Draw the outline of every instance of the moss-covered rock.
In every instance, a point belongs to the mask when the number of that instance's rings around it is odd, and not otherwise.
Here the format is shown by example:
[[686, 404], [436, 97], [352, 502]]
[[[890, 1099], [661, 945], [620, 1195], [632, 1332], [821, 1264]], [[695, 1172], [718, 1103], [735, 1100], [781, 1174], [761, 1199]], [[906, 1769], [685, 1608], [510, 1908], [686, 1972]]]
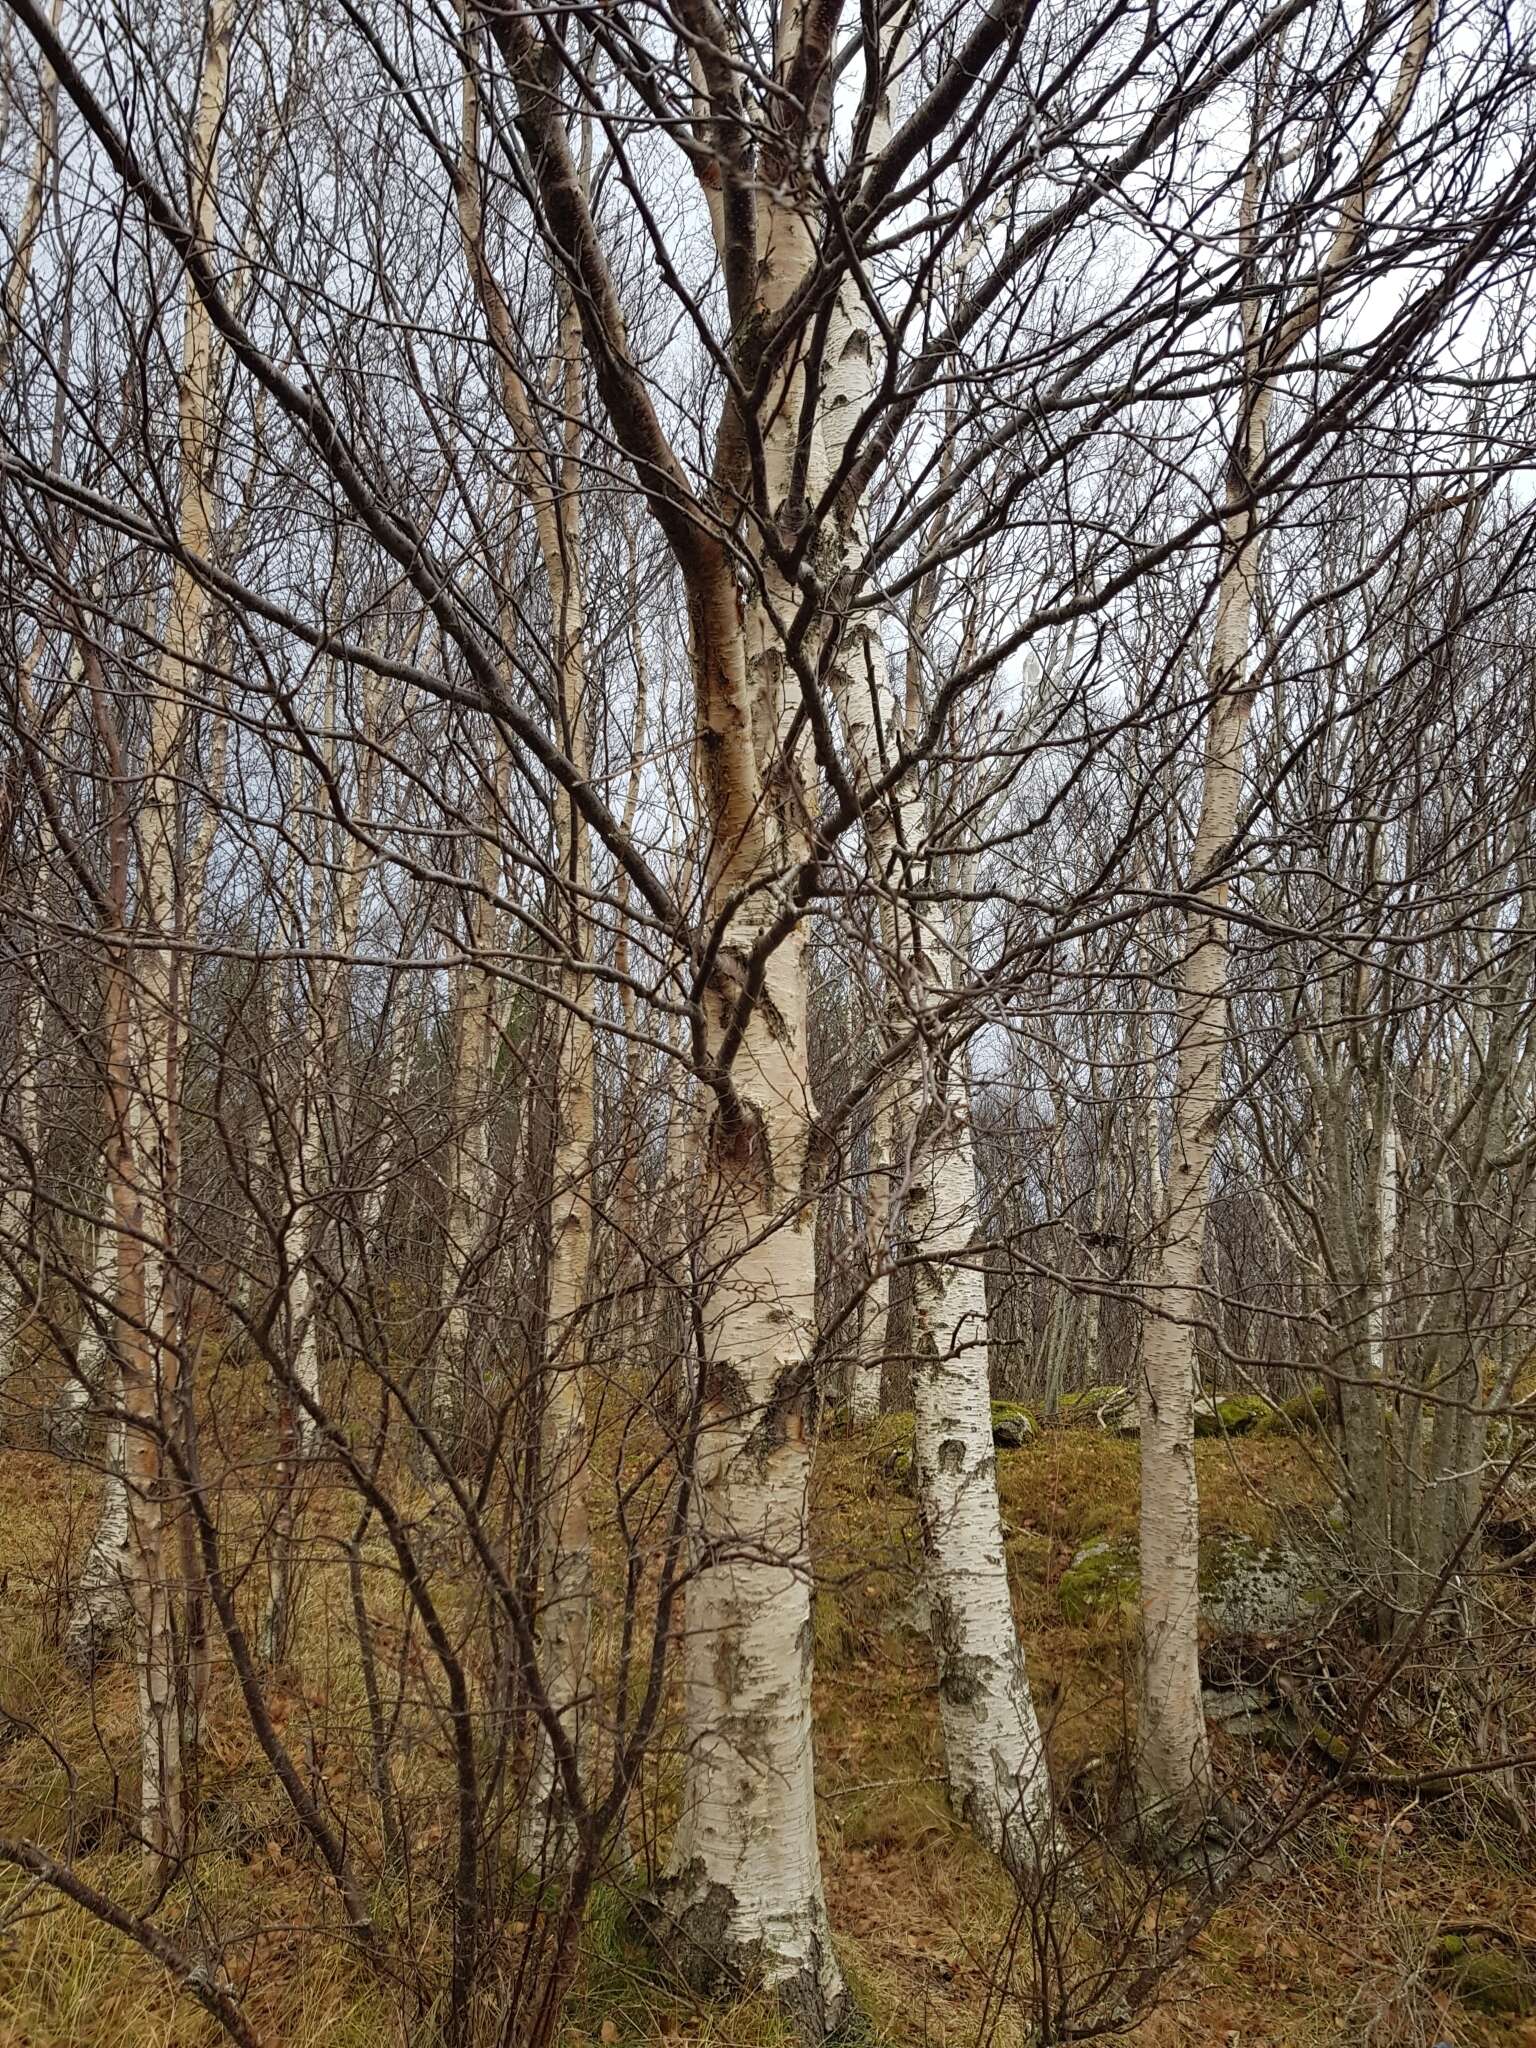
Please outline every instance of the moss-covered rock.
[[1271, 1407], [1260, 1427], [1266, 1431], [1285, 1434], [1320, 1431], [1326, 1424], [1328, 1413], [1328, 1390], [1320, 1382]]
[[1113, 1429], [1127, 1413], [1134, 1413], [1130, 1392], [1124, 1385], [1097, 1385], [1060, 1395], [1056, 1407], [1056, 1421], [1067, 1427]]
[[1261, 1395], [1230, 1393], [1199, 1397], [1196, 1401], [1194, 1413], [1194, 1433], [1197, 1438], [1244, 1435], [1267, 1423], [1273, 1411], [1273, 1405]]
[[1526, 2017], [1536, 2013], [1536, 1968], [1528, 1954], [1490, 1945], [1488, 1936], [1443, 1935], [1435, 1943], [1429, 1956], [1432, 1972], [1460, 2002], [1485, 2015], [1500, 2018]]
[[992, 1436], [995, 1447], [1002, 1449], [1017, 1449], [1025, 1446], [1038, 1436], [1038, 1423], [1030, 1410], [1020, 1403], [1008, 1402], [994, 1402], [991, 1407]]
[[1064, 1619], [1079, 1626], [1098, 1615], [1117, 1611], [1134, 1602], [1139, 1588], [1139, 1568], [1133, 1547], [1105, 1539], [1092, 1542], [1077, 1552], [1057, 1584], [1057, 1597]]
[[[1328, 1590], [1315, 1563], [1301, 1553], [1281, 1546], [1262, 1544], [1246, 1536], [1208, 1535], [1200, 1546], [1201, 1623], [1215, 1635], [1250, 1635], [1295, 1628], [1314, 1618], [1328, 1601]], [[1063, 1617], [1074, 1625], [1134, 1603], [1139, 1589], [1139, 1564], [1134, 1542], [1106, 1537], [1094, 1540], [1078, 1550], [1057, 1585], [1057, 1599]]]
[[1341, 1769], [1349, 1764], [1353, 1751], [1353, 1746], [1348, 1738], [1321, 1721], [1317, 1721], [1307, 1730], [1306, 1741], [1312, 1750], [1336, 1767]]
[[1266, 1545], [1244, 1536], [1211, 1537], [1202, 1543], [1200, 1577], [1202, 1621], [1217, 1635], [1250, 1635], [1295, 1628], [1314, 1618], [1327, 1603], [1329, 1591], [1315, 1562], [1299, 1551], [1278, 1545]]
[[[911, 1412], [896, 1412], [881, 1418], [869, 1449], [874, 1468], [898, 1491], [912, 1493], [915, 1483], [915, 1422]], [[991, 1405], [993, 1445], [1002, 1449], [1016, 1449], [1036, 1440], [1040, 1428], [1032, 1411], [1020, 1403], [998, 1402]]]

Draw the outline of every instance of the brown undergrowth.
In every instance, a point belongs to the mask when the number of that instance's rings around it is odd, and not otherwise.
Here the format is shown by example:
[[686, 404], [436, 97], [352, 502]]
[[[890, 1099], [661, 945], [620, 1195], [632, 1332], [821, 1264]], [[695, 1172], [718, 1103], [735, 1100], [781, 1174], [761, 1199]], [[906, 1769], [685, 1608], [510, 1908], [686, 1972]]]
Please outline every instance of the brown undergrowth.
[[[5, 1650], [0, 1686], [0, 1833], [34, 1840], [199, 1953], [215, 1950], [258, 2039], [274, 2048], [411, 2048], [432, 2038], [428, 1985], [446, 1942], [445, 1753], [431, 1731], [438, 1702], [382, 1554], [368, 1558], [374, 1646], [419, 1727], [397, 1762], [407, 1861], [385, 1872], [366, 1795], [367, 1717], [339, 1541], [354, 1507], [319, 1485], [305, 1508], [306, 1560], [294, 1654], [269, 1680], [274, 1721], [369, 1874], [371, 1907], [398, 1936], [389, 1968], [371, 1966], [346, 1935], [334, 1894], [262, 1763], [226, 1661], [216, 1662], [199, 1765], [198, 1851], [163, 1899], [149, 1899], [129, 1831], [135, 1793], [133, 1673], [118, 1660], [85, 1682], [65, 1668], [58, 1645], [70, 1580], [88, 1538], [99, 1482], [90, 1470], [20, 1441], [0, 1454], [0, 1562]], [[817, 1767], [829, 1909], [872, 2039], [904, 2044], [1025, 2043], [1028, 2008], [1016, 1989], [1027, 1962], [1011, 1885], [947, 1812], [911, 1501], [891, 1458], [904, 1426], [893, 1417], [862, 1443], [829, 1436], [817, 1450], [814, 1489]], [[1146, 2048], [1207, 2042], [1231, 2048], [1430, 2048], [1432, 2044], [1536, 2044], [1536, 2017], [1470, 2003], [1435, 1942], [1463, 1922], [1493, 1951], [1536, 1943], [1529, 1849], [1506, 1814], [1459, 1799], [1342, 1782], [1215, 1914], [1121, 2037]], [[1123, 1606], [1068, 1622], [1056, 1591], [1083, 1544], [1135, 1536], [1136, 1446], [1100, 1431], [1060, 1429], [998, 1460], [1005, 1533], [1016, 1604], [1059, 1797], [1081, 1827], [1084, 1790], [1123, 1746], [1134, 1630]], [[12, 1871], [1, 1878], [0, 2048], [199, 2048], [222, 2037], [153, 1962], [78, 1909]], [[589, 1910], [565, 2028], [569, 2042], [776, 2043], [785, 2030], [766, 2000], [711, 2007], [688, 1997], [658, 1966], [625, 1898], [664, 1844], [679, 1780], [675, 1697], [631, 1817], [631, 1872], [599, 1887]], [[1317, 1519], [1325, 1498], [1317, 1457], [1307, 1444], [1270, 1435], [1197, 1447], [1207, 1529], [1266, 1543]], [[1219, 1755], [1255, 1814], [1276, 1816], [1326, 1781], [1329, 1760], [1217, 1735]], [[658, 1455], [657, 1434], [615, 1424], [596, 1433], [599, 1604], [612, 1607], [624, 1583], [614, 1507], [622, 1481]], [[226, 1438], [218, 1508], [232, 1558], [249, 1566], [269, 1487], [255, 1424]], [[1188, 1906], [1188, 1886], [1135, 1888], [1111, 1878], [1129, 1959], [1143, 1962]], [[239, 1597], [249, 1607], [260, 1595], [253, 1573]]]

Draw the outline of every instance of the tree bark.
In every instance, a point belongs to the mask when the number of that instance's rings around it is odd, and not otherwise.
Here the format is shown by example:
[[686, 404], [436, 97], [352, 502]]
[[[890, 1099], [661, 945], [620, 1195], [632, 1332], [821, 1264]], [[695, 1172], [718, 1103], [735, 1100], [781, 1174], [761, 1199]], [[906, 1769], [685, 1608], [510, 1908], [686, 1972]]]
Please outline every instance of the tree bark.
[[917, 1265], [913, 1287], [912, 1332], [918, 1512], [939, 1673], [939, 1705], [951, 1802], [973, 1831], [1019, 1877], [1037, 1869], [1048, 1853], [1052, 1807], [1049, 1778], [1009, 1593], [992, 1432], [986, 1285], [980, 1258], [978, 1189], [963, 1071], [957, 1058], [946, 1083], [938, 1080], [921, 1112], [913, 1145], [903, 1222], [905, 1246]]
[[1155, 1298], [1156, 1320], [1144, 1338], [1141, 1455], [1141, 1630], [1143, 1673], [1136, 1746], [1136, 1781], [1140, 1806], [1155, 1828], [1175, 1833], [1197, 1824], [1210, 1804], [1212, 1789], [1198, 1666], [1198, 1501], [1193, 1445], [1195, 1328], [1202, 1309], [1201, 1268], [1227, 1027], [1229, 857], [1239, 811], [1245, 740], [1252, 703], [1249, 663], [1261, 544], [1259, 497], [1277, 378], [1303, 340], [1320, 325], [1329, 296], [1360, 242], [1371, 192], [1395, 144], [1427, 59], [1438, 0], [1418, 0], [1394, 87], [1315, 277], [1288, 316], [1255, 293], [1259, 211], [1265, 175], [1255, 148], [1244, 182], [1237, 239], [1245, 286], [1241, 303], [1243, 404], [1229, 469], [1223, 536], [1224, 552], [1211, 649], [1201, 805], [1188, 876], [1195, 907], [1188, 917], [1177, 998], [1177, 1068]]
[[[585, 1403], [586, 1301], [592, 1242], [594, 1055], [588, 959], [591, 856], [584, 819], [577, 804], [563, 797], [556, 802], [557, 874], [552, 920], [563, 946], [557, 968], [556, 1130], [551, 1199], [543, 1371], [541, 1496], [543, 1583], [540, 1623], [540, 1673], [547, 1695], [579, 1752], [582, 1699], [587, 1686], [592, 1578], [588, 1497], [590, 1452]], [[545, 448], [517, 362], [516, 339], [508, 306], [486, 260], [478, 163], [479, 101], [473, 70], [466, 67], [463, 86], [463, 134], [457, 191], [463, 245], [495, 358], [501, 409], [516, 443], [522, 484], [530, 502], [550, 604], [563, 750], [583, 781], [587, 775], [586, 631], [580, 457], [584, 405], [580, 322], [569, 284], [559, 285], [562, 437], [557, 452]], [[536, 1742], [527, 1844], [541, 1855], [558, 1846], [561, 1826], [554, 1755], [542, 1730]], [[585, 198], [586, 156], [575, 173]]]

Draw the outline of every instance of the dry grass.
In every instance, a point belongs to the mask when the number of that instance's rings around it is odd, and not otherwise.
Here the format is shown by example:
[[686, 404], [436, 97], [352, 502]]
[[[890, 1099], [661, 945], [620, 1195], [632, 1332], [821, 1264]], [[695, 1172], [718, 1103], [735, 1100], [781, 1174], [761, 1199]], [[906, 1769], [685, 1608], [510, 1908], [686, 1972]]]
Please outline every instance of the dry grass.
[[[1007, 1879], [955, 1824], [944, 1803], [930, 1658], [912, 1607], [920, 1585], [911, 1502], [885, 1468], [903, 1425], [893, 1418], [866, 1444], [828, 1441], [817, 1456], [813, 1524], [818, 1578], [816, 1727], [824, 1860], [833, 1923], [873, 2041], [936, 2048], [981, 2040], [1023, 2048], [1022, 2006], [990, 2001], [1014, 1901]], [[1401, 1806], [1355, 1799], [1311, 1827], [1279, 1871], [1223, 1909], [1167, 1983], [1167, 2003], [1124, 2036], [1142, 2048], [1209, 2042], [1252, 2048], [1428, 2048], [1433, 2042], [1536, 2044], [1536, 2026], [1487, 2022], [1456, 2005], [1423, 1972], [1424, 1940], [1447, 1915], [1482, 1912], [1536, 1941], [1527, 1870], [1486, 1843], [1455, 1839], [1428, 1810], [1404, 1824]], [[192, 1868], [154, 1909], [157, 1923], [195, 1948], [214, 1936], [252, 2024], [273, 2048], [411, 2048], [430, 2037], [409, 1987], [371, 1975], [345, 1941], [334, 1900], [257, 1755], [229, 1672], [217, 1672], [202, 1769], [203, 1842]], [[89, 1528], [96, 1482], [36, 1449], [0, 1456], [0, 1560], [5, 1642], [0, 1698], [11, 1724], [0, 1746], [0, 1830], [75, 1856], [91, 1883], [129, 1903], [142, 1901], [140, 1867], [123, 1824], [135, 1801], [132, 1674], [110, 1665], [87, 1687], [64, 1668], [56, 1648], [65, 1586]], [[1000, 1461], [1000, 1486], [1017, 1609], [1061, 1791], [1124, 1734], [1129, 1641], [1123, 1616], [1068, 1626], [1054, 1597], [1060, 1574], [1084, 1541], [1134, 1535], [1137, 1507], [1136, 1445], [1091, 1432], [1056, 1431]], [[7, 1913], [0, 1945], [0, 2048], [198, 2048], [219, 2038], [213, 2023], [121, 1938], [15, 1876], [0, 1878]], [[373, 1867], [363, 1786], [367, 1719], [339, 1549], [344, 1504], [318, 1495], [309, 1508], [310, 1553], [294, 1663], [275, 1688], [275, 1714], [295, 1755], [322, 1766], [334, 1799], [360, 1794], [347, 1820], [362, 1867]], [[785, 2027], [766, 2000], [708, 2008], [664, 1975], [619, 1892], [603, 1888], [592, 1903], [567, 2025], [568, 2041], [777, 2048]], [[1270, 1437], [1198, 1446], [1206, 1526], [1263, 1539], [1321, 1503], [1320, 1479], [1305, 1443]], [[374, 1904], [429, 1960], [442, 1945], [444, 1757], [427, 1741], [405, 1761], [401, 1787], [414, 1854], [409, 1895], [381, 1885]], [[369, 1567], [382, 1658], [405, 1650], [393, 1581], [378, 1550]], [[235, 1547], [261, 1510], [262, 1474], [256, 1461], [220, 1502]], [[645, 1797], [663, 1827], [676, 1789], [676, 1760], [664, 1742]], [[615, 1431], [598, 1441], [605, 1473], [653, 1449]], [[605, 1539], [598, 1573], [605, 1598], [617, 1590], [618, 1561]]]

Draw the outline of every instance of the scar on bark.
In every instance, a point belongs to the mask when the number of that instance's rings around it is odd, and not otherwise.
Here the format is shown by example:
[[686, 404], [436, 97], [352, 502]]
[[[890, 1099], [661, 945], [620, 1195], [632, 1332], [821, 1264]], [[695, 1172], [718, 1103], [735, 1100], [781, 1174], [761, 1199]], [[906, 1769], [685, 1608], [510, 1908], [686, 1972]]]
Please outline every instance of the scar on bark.
[[714, 1677], [722, 1698], [731, 1699], [738, 1696], [744, 1671], [743, 1659], [736, 1633], [741, 1624], [738, 1616], [732, 1626], [721, 1630], [713, 1655]]
[[939, 1682], [939, 1691], [946, 1701], [955, 1706], [970, 1707], [986, 1700], [993, 1660], [983, 1656], [948, 1651], [944, 1657]]
[[702, 1396], [705, 1409], [712, 1414], [722, 1411], [733, 1418], [742, 1416], [752, 1404], [746, 1380], [738, 1367], [730, 1359], [716, 1358], [705, 1362], [702, 1368]]
[[768, 1203], [775, 1199], [776, 1183], [772, 1156], [762, 1115], [753, 1105], [738, 1101], [731, 1115], [717, 1108], [709, 1125], [709, 1148], [712, 1162], [721, 1179], [740, 1188], [757, 1186]]
[[821, 1119], [813, 1117], [805, 1150], [800, 1181], [800, 1195], [803, 1200], [807, 1200], [820, 1189], [834, 1160], [838, 1157], [838, 1146], [833, 1133]]
[[788, 1440], [803, 1440], [805, 1433], [804, 1403], [815, 1378], [812, 1359], [797, 1357], [779, 1368], [749, 1439], [749, 1448], [762, 1456]]

